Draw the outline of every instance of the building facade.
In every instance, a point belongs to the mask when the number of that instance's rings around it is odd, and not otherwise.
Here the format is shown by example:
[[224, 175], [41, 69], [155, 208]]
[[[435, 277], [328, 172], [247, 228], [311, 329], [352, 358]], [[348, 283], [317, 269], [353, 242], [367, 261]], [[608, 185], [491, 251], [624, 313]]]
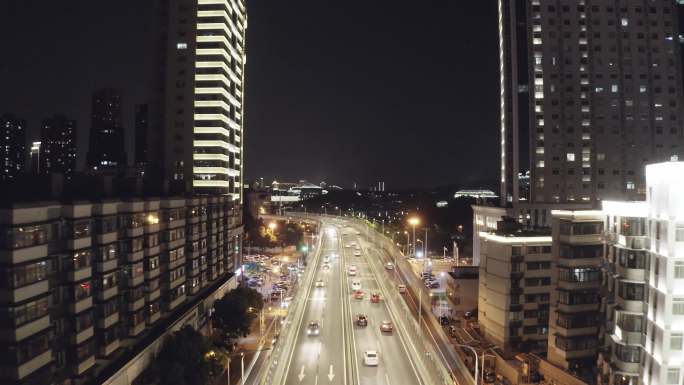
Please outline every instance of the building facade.
[[25, 166], [26, 152], [26, 121], [11, 114], [4, 114], [0, 116], [0, 179], [9, 179], [14, 177], [23, 171]]
[[630, 200], [645, 199], [644, 165], [684, 155], [684, 133], [682, 129], [682, 84], [678, 32], [677, 4], [673, 1], [645, 2], [638, 0], [621, 1], [609, 0], [533, 0], [529, 1], [499, 0], [500, 81], [501, 88], [501, 205], [516, 205], [520, 198], [518, 175], [530, 170], [530, 200], [534, 203], [587, 203], [598, 208], [598, 201], [607, 199]]
[[552, 249], [553, 263], [550, 299], [548, 347], [547, 357], [550, 362], [589, 382], [593, 382], [595, 373], [600, 318], [599, 313], [601, 302], [600, 288], [601, 280], [600, 268], [603, 255], [604, 229], [603, 217], [601, 211], [594, 210], [582, 211], [559, 211], [553, 211], [552, 238]]
[[160, 143], [150, 148], [151, 158], [165, 177], [191, 188], [197, 193], [230, 195], [237, 200], [242, 200], [244, 91], [246, 12], [243, 0], [169, 0], [165, 7], [165, 21], [166, 39], [164, 49], [165, 65], [164, 94], [164, 123], [162, 133], [151, 129], [149, 143]]
[[602, 347], [598, 358], [599, 368], [598, 383], [616, 385], [681, 384], [684, 374], [684, 196], [684, 178], [675, 177], [684, 174], [684, 162], [670, 162], [646, 166], [647, 202], [604, 202], [603, 212], [607, 231], [607, 244], [604, 262], [604, 323], [602, 333]]
[[63, 115], [56, 115], [53, 117], [43, 120], [41, 125], [40, 166], [40, 172], [45, 173], [55, 173], [70, 174], [76, 171], [76, 158], [77, 154], [76, 141], [76, 121]]
[[537, 234], [525, 234], [501, 230], [481, 233], [481, 255], [479, 277], [478, 319], [486, 339], [508, 353], [533, 352], [543, 355], [547, 349], [549, 313], [549, 302], [551, 287], [552, 264], [551, 249], [551, 237]]
[[[126, 350], [137, 349], [141, 339], [163, 332], [157, 325], [164, 319], [173, 320], [187, 311], [187, 307], [208, 296], [221, 284], [233, 276], [240, 265], [241, 243], [241, 207], [225, 196], [207, 197], [142, 197], [88, 201], [63, 201], [14, 205], [0, 210], [0, 312], [3, 316], [0, 326], [0, 340], [6, 350], [0, 363], [0, 384], [37, 384], [98, 382], [103, 371], [112, 370]], [[211, 303], [199, 310], [200, 324], [206, 323]]]
[[121, 124], [121, 95], [117, 90], [111, 89], [101, 89], [93, 93], [92, 100], [92, 121], [90, 130], [89, 147], [87, 157], [87, 167], [91, 170], [99, 170], [126, 166], [127, 161], [126, 157], [124, 137], [124, 129]]
[[149, 147], [148, 137], [150, 112], [150, 108], [148, 104], [140, 104], [135, 106], [134, 115], [135, 144], [134, 147], [134, 164], [143, 166], [149, 162], [148, 155], [148, 145]]

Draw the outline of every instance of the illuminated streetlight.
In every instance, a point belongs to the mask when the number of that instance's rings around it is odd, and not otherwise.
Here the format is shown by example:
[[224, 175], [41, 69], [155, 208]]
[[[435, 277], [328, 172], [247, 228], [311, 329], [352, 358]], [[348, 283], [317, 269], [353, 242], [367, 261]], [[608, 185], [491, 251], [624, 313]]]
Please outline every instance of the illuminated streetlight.
[[420, 223], [420, 219], [416, 217], [412, 217], [408, 219], [408, 223], [412, 226], [413, 230], [413, 254], [415, 257], [416, 251], [416, 242], [415, 227]]
[[277, 226], [275, 222], [270, 222], [268, 225], [268, 226], [271, 231], [275, 230]]

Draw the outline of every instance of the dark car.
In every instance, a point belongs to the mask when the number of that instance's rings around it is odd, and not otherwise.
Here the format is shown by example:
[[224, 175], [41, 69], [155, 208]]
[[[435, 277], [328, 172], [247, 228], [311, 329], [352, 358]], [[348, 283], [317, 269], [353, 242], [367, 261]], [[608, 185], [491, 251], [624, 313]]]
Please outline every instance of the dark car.
[[366, 315], [362, 314], [358, 314], [356, 318], [356, 324], [359, 326], [367, 326], [368, 322]]

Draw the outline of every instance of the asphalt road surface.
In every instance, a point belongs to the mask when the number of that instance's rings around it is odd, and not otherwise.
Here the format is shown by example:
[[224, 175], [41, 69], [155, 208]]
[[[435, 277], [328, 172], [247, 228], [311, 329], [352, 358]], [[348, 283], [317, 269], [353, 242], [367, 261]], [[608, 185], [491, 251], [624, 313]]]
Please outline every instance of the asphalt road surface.
[[[396, 324], [382, 298], [379, 303], [372, 303], [369, 296], [374, 292], [379, 292], [379, 287], [366, 259], [370, 257], [361, 248], [358, 256], [354, 255], [361, 241], [354, 230], [340, 226], [333, 226], [331, 222], [325, 221], [321, 233], [322, 238], [320, 256], [314, 260], [316, 273], [312, 282], [302, 282], [311, 286], [301, 322], [297, 327], [296, 341], [288, 358], [287, 371], [284, 383], [290, 385], [348, 384], [371, 385], [426, 385], [418, 377], [413, 362], [397, 329]], [[364, 351], [375, 350], [379, 356], [379, 366], [368, 366], [364, 364]], [[351, 287], [352, 280], [358, 280], [365, 295], [362, 300], [354, 297]], [[320, 325], [320, 335], [307, 335], [309, 321], [318, 321]], [[379, 326], [383, 320], [390, 320], [395, 327], [392, 333], [382, 333]], [[365, 314], [368, 318], [368, 325], [364, 327], [355, 324], [357, 314]], [[349, 267], [354, 264], [357, 269], [357, 276], [349, 276]], [[316, 280], [323, 280], [323, 287], [316, 287]], [[327, 261], [328, 268], [323, 268]]]

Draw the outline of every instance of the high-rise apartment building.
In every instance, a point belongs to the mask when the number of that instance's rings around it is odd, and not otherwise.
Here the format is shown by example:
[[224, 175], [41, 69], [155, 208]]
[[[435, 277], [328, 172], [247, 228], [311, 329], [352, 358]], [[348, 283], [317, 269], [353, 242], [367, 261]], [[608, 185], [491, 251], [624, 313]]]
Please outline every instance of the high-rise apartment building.
[[124, 138], [124, 130], [121, 124], [121, 95], [117, 90], [111, 89], [102, 89], [96, 91], [92, 97], [92, 120], [90, 132], [90, 144], [87, 157], [87, 167], [92, 170], [100, 170], [110, 168], [114, 168], [126, 165], [126, 156]]
[[25, 151], [26, 147], [26, 121], [11, 114], [4, 114], [0, 116], [0, 179], [7, 179], [12, 178], [24, 170], [26, 155]]
[[584, 203], [594, 207], [603, 199], [644, 199], [645, 193], [644, 164], [668, 160], [675, 155], [684, 156], [684, 134], [682, 126], [682, 84], [680, 50], [677, 37], [678, 27], [677, 6], [674, 1], [645, 2], [640, 0], [499, 0], [501, 107], [501, 205], [517, 205], [520, 198], [518, 175], [530, 169], [530, 203]]
[[135, 106], [134, 117], [135, 142], [134, 147], [134, 163], [137, 165], [144, 165], [149, 162], [148, 155], [149, 150], [148, 149], [149, 144], [148, 140], [149, 122], [150, 115], [149, 110], [149, 104], [141, 104]]
[[607, 232], [603, 287], [604, 297], [602, 309], [605, 321], [599, 355], [599, 368], [598, 383], [604, 385], [658, 385], [681, 384], [684, 378], [684, 180], [684, 162], [669, 162], [646, 166], [647, 202], [604, 202], [603, 211]]
[[151, 132], [157, 145], [150, 147], [151, 157], [164, 177], [193, 189], [196, 193], [229, 195], [236, 200], [242, 200], [244, 88], [246, 11], [243, 0], [169, 0], [165, 9], [167, 13], [165, 27], [167, 36], [164, 49], [165, 80], [164, 85], [164, 123], [162, 132]]
[[[49, 178], [38, 176], [28, 185], [41, 192], [40, 201], [0, 201], [0, 343], [3, 347], [3, 357], [0, 361], [0, 384], [130, 383], [152, 358], [149, 344], [157, 344], [173, 325], [188, 324], [198, 328], [206, 325], [214, 300], [236, 284], [241, 252], [241, 206], [226, 196], [203, 197], [150, 195], [138, 190], [123, 190], [127, 180], [80, 180], [80, 175], [49, 186], [39, 182], [61, 176], [53, 175]], [[2, 186], [22, 196], [26, 189], [16, 183]], [[125, 364], [135, 367], [134, 371], [122, 370], [125, 374], [113, 381]]]
[[40, 173], [55, 173], [72, 174], [76, 169], [76, 121], [63, 115], [56, 115], [43, 121], [41, 125], [41, 137], [40, 156], [39, 161], [41, 162], [40, 169]]

